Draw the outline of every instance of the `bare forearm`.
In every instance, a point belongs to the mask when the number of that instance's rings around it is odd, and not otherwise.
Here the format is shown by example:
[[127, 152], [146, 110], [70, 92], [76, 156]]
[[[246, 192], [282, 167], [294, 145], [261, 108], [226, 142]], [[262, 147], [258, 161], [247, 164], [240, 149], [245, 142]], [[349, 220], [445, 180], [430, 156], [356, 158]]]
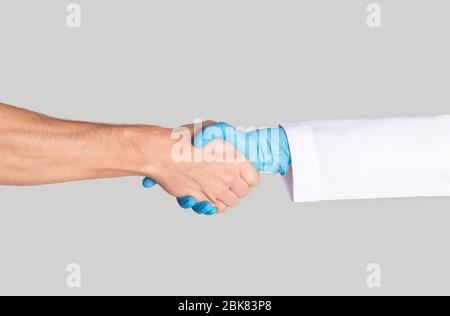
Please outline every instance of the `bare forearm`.
[[[140, 175], [150, 177], [171, 195], [183, 198], [182, 207], [191, 207], [199, 213], [211, 215], [237, 205], [240, 198], [244, 197], [250, 192], [250, 188], [258, 184], [260, 175], [250, 162], [244, 160], [231, 143], [216, 141], [204, 149], [192, 146], [192, 136], [195, 130], [193, 124], [183, 127], [183, 137], [175, 137], [180, 131], [174, 134], [172, 130], [160, 127], [143, 125], [138, 126], [97, 124], [62, 120], [6, 105], [0, 103], [0, 185], [36, 185], [90, 179]], [[174, 152], [179, 154], [180, 145], [187, 158], [180, 161], [172, 156]], [[208, 161], [192, 159], [192, 157], [203, 157], [208, 156]], [[235, 160], [228, 159], [236, 156]]]
[[98, 124], [60, 120], [10, 106], [0, 104], [0, 184], [7, 185], [31, 185], [53, 183], [89, 179], [139, 175], [149, 175], [151, 171], [150, 160], [144, 156], [139, 145], [141, 130], [145, 129], [149, 139], [152, 135], [152, 127]]

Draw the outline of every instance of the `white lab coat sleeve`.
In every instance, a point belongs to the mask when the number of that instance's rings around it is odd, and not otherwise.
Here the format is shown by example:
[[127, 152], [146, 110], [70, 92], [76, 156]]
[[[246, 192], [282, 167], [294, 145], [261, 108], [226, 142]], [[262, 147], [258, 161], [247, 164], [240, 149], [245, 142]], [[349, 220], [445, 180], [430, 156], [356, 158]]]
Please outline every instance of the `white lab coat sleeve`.
[[325, 200], [381, 198], [402, 197], [421, 197], [450, 196], [450, 115], [432, 117], [422, 117], [321, 121], [313, 121], [281, 125], [287, 133], [291, 153], [292, 167], [284, 179], [294, 202], [305, 202]]

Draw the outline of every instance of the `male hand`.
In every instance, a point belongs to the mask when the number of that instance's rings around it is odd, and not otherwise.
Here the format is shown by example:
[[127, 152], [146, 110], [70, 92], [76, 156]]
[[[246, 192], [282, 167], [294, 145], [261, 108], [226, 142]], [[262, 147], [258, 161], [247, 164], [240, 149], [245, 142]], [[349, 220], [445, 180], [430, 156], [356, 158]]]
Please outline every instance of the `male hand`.
[[[144, 179], [143, 187], [151, 187], [158, 183], [171, 195], [178, 196], [177, 200], [182, 208], [191, 208], [199, 214], [211, 215], [225, 211], [227, 207], [233, 207], [237, 205], [240, 199], [249, 194], [251, 187], [258, 185], [259, 175], [253, 166], [229, 143], [219, 140], [212, 142], [203, 148], [196, 148], [192, 146], [191, 138], [189, 138], [189, 145], [192, 152], [191, 157], [208, 156], [208, 160], [196, 161], [174, 161], [173, 157], [165, 157], [163, 166], [159, 168], [160, 172], [156, 177]], [[163, 129], [165, 135], [161, 137], [167, 144], [163, 146], [161, 153], [173, 151], [173, 147], [177, 145], [177, 141], [171, 138], [170, 131]], [[192, 136], [194, 129], [193, 125], [184, 126]]]

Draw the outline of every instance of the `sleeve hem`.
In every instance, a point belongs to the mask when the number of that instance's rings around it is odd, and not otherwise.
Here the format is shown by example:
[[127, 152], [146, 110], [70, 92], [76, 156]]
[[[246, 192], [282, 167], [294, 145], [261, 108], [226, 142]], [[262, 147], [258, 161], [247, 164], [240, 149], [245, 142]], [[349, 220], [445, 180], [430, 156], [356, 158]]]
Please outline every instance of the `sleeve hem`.
[[291, 154], [292, 165], [290, 171], [283, 179], [288, 190], [294, 202], [312, 202], [321, 200], [320, 187], [320, 171], [319, 160], [314, 132], [313, 128], [306, 122], [298, 124], [282, 124], [281, 126], [285, 131], [288, 138]]

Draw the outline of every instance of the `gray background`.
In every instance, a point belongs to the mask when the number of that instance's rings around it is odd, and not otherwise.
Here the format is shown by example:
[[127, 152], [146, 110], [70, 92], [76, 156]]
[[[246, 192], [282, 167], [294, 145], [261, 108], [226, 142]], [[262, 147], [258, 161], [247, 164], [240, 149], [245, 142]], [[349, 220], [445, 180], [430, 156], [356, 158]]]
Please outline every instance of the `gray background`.
[[[371, 1], [349, 0], [272, 1], [262, 0], [158, 0], [77, 0], [82, 7], [82, 29], [71, 29], [66, 26], [66, 6], [72, 1], [54, 0], [0, 0], [0, 102], [9, 103], [63, 118], [118, 123], [150, 123], [171, 126], [192, 122], [194, 118], [223, 120], [241, 126], [272, 126], [281, 122], [313, 119], [443, 114], [449, 112], [449, 0], [381, 0], [383, 24], [381, 30], [366, 27], [366, 7]], [[147, 190], [140, 187], [140, 179], [128, 178], [26, 188], [4, 187], [0, 188], [0, 294], [176, 294], [180, 295], [409, 294], [450, 294], [449, 247], [450, 198], [326, 202], [307, 204], [292, 204], [278, 176], [265, 175], [261, 184], [249, 198], [222, 217], [202, 217], [179, 209], [174, 199], [158, 188]], [[366, 285], [366, 266], [374, 261], [382, 266], [382, 289], [369, 289]], [[82, 266], [82, 289], [66, 288], [66, 266], [73, 261]]]

